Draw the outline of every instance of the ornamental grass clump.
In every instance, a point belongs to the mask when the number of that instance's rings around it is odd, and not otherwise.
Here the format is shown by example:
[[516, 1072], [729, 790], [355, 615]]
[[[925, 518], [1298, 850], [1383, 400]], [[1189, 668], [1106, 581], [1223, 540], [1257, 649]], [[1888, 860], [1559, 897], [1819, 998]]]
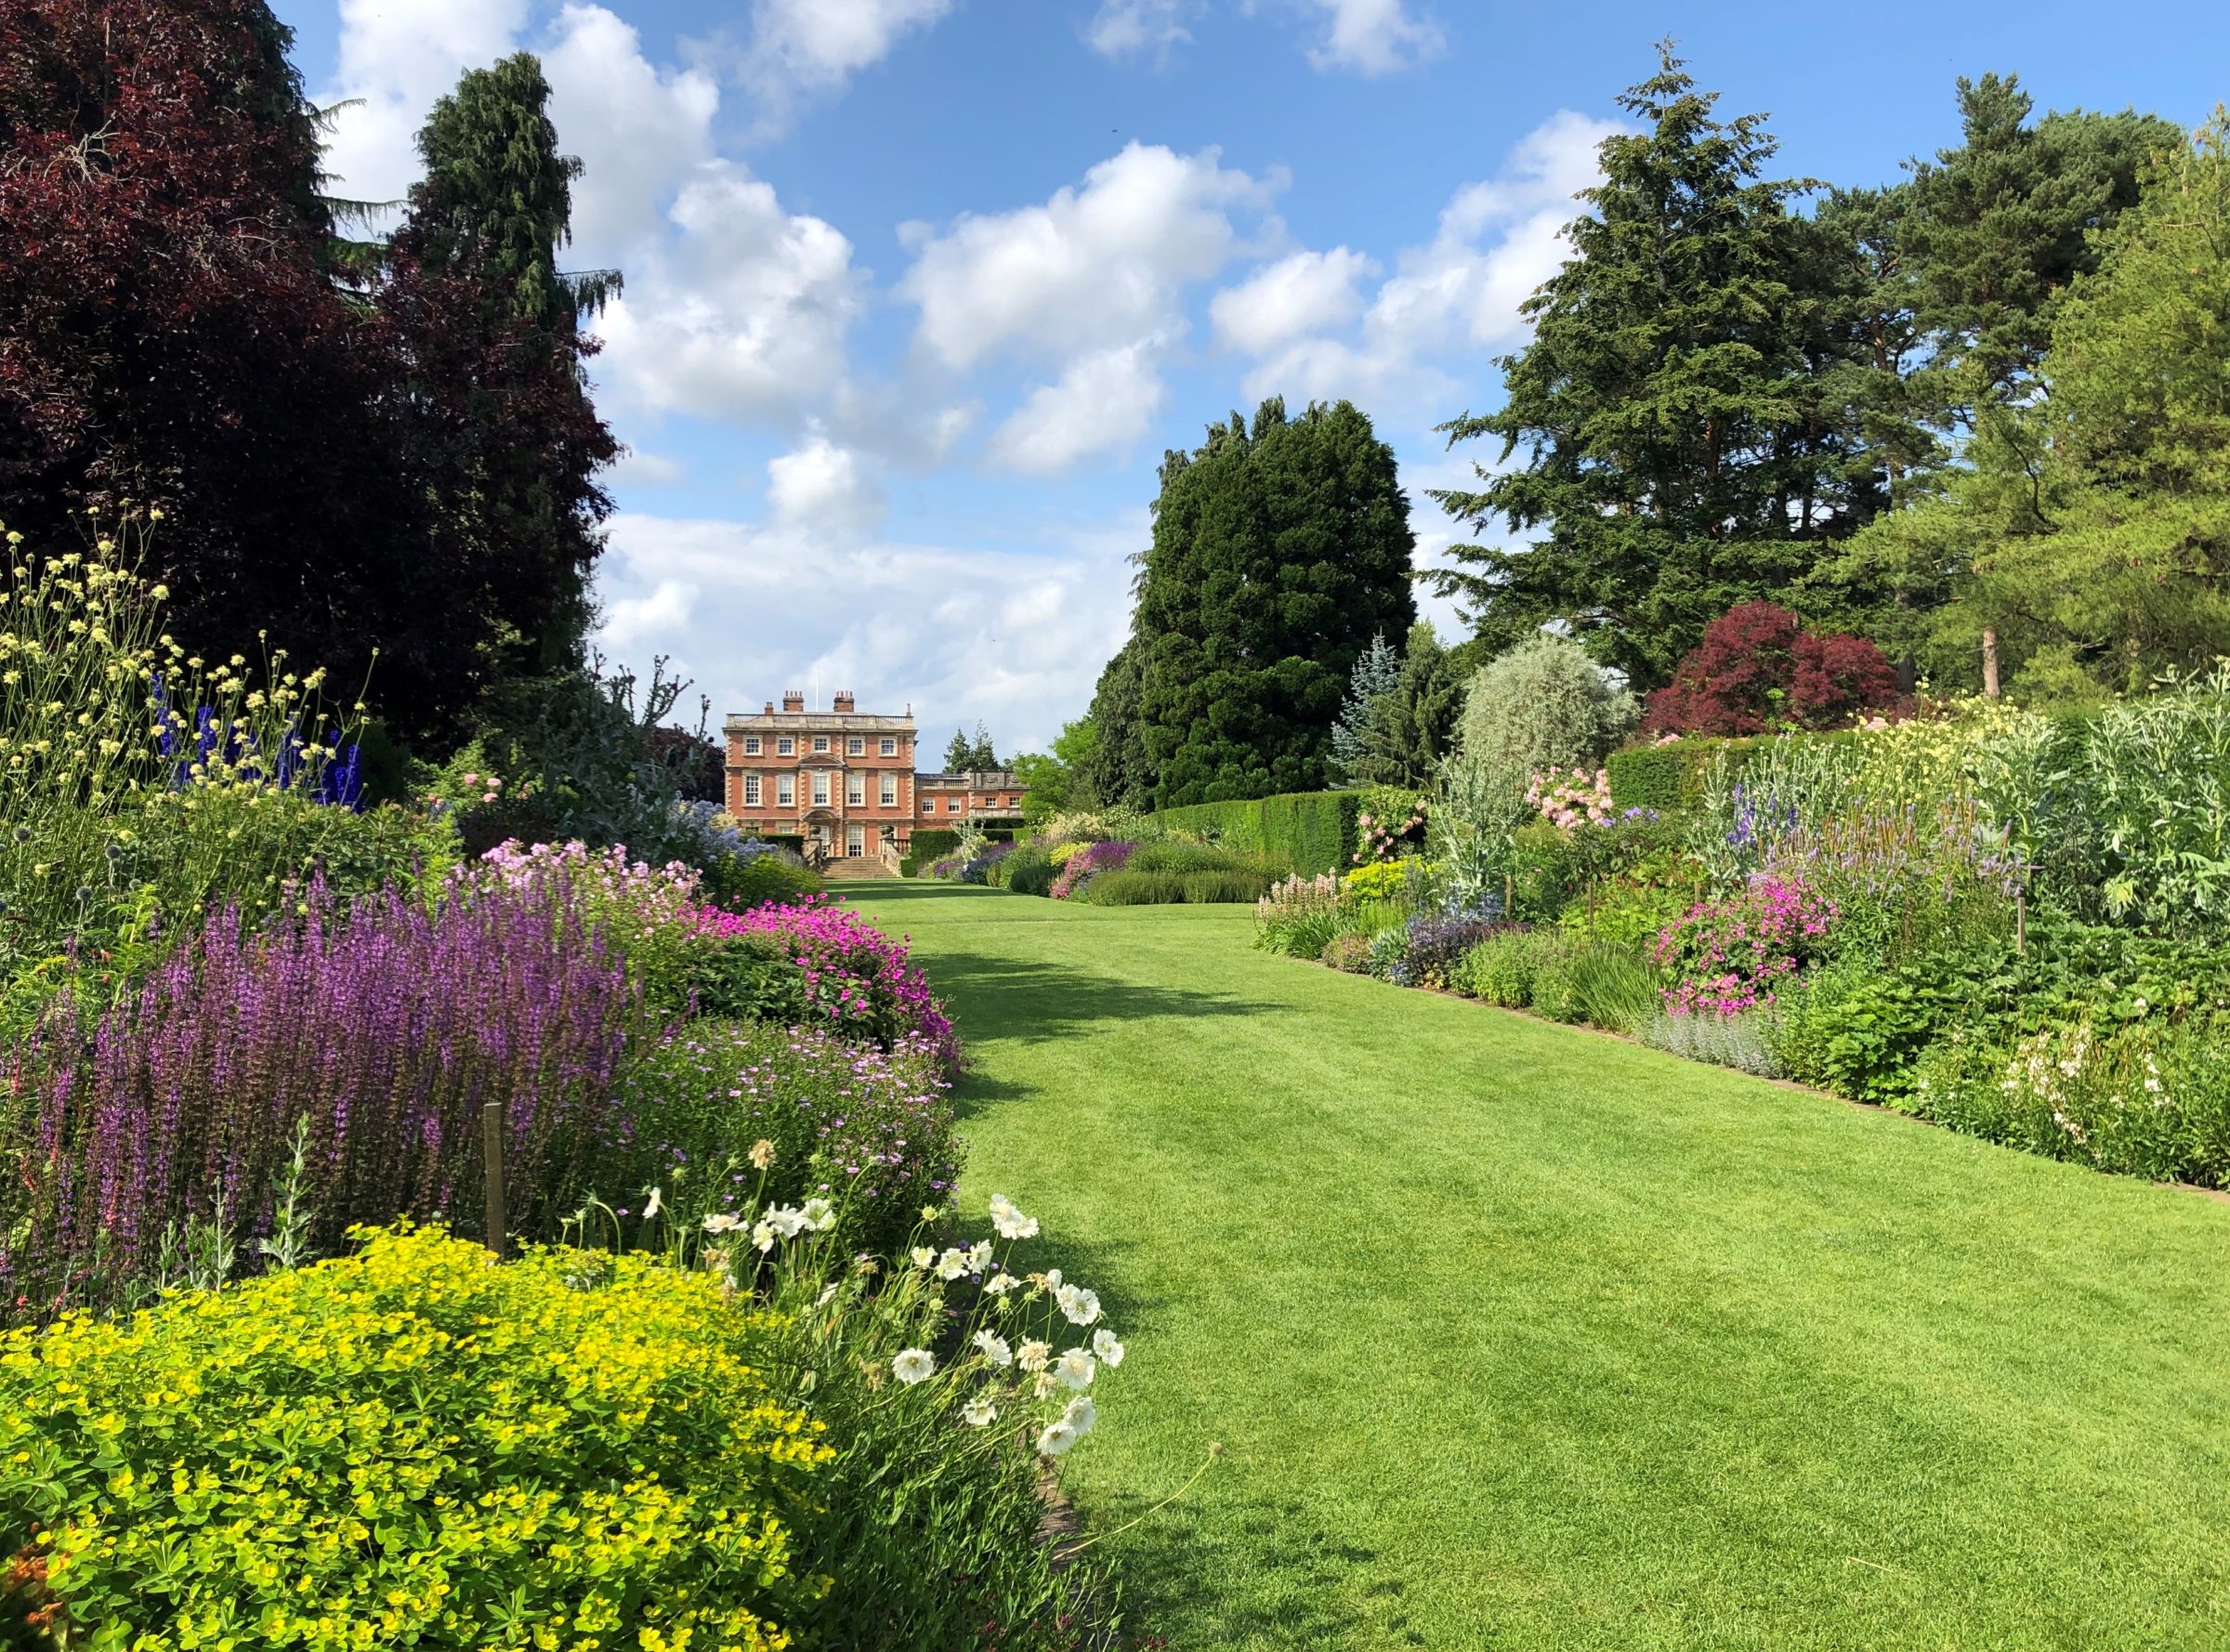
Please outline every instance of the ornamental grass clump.
[[611, 1084], [629, 1036], [649, 1030], [639, 995], [604, 935], [553, 884], [489, 889], [428, 910], [391, 892], [344, 904], [313, 888], [292, 915], [253, 927], [231, 907], [217, 910], [125, 1000], [98, 1014], [65, 995], [0, 1065], [0, 1318], [128, 1304], [161, 1275], [164, 1254], [195, 1232], [253, 1239], [270, 1231], [274, 1183], [299, 1128], [306, 1129], [307, 1199], [315, 1214], [311, 1248], [330, 1252], [351, 1223], [445, 1218], [479, 1230], [481, 1105], [501, 1103], [507, 1196], [515, 1232], [534, 1233], [573, 1195], [597, 1146], [612, 1129]]
[[[834, 1452], [805, 1407], [776, 1383], [794, 1335], [784, 1314], [742, 1304], [712, 1274], [680, 1274], [644, 1255], [600, 1256], [592, 1274], [577, 1252], [541, 1249], [497, 1266], [481, 1247], [429, 1229], [363, 1233], [358, 1253], [217, 1291], [185, 1292], [125, 1321], [84, 1318], [0, 1340], [0, 1574], [16, 1578], [15, 1603], [56, 1646], [293, 1646], [321, 1652], [391, 1647], [781, 1648], [820, 1606], [843, 1556], [800, 1527], [824, 1518]], [[0, 1593], [0, 1640], [12, 1645], [10, 1601]]]

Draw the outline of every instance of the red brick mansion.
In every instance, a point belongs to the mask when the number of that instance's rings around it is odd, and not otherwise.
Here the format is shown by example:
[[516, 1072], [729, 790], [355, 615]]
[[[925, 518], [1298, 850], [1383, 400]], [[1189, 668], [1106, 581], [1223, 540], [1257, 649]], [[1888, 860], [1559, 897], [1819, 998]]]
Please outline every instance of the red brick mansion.
[[759, 715], [731, 715], [725, 719], [727, 810], [747, 832], [801, 835], [810, 854], [891, 862], [907, 853], [914, 826], [1018, 826], [1024, 791], [1011, 770], [955, 774], [916, 771], [916, 726], [910, 706], [903, 716], [859, 713], [850, 691], [837, 692], [828, 712], [807, 711], [802, 692], [785, 692], [780, 710], [769, 701]]

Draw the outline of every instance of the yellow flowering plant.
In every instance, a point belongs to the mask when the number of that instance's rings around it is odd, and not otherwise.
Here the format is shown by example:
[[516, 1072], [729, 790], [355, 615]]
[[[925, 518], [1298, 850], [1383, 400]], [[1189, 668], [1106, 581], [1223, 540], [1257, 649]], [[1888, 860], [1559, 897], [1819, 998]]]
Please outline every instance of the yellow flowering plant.
[[14, 1597], [0, 1597], [0, 1643], [11, 1610], [63, 1646], [351, 1649], [413, 1645], [572, 1652], [784, 1647], [832, 1581], [800, 1554], [799, 1523], [818, 1520], [816, 1486], [833, 1452], [803, 1408], [780, 1396], [768, 1369], [792, 1330], [782, 1315], [741, 1304], [709, 1273], [679, 1274], [654, 1257], [533, 1250], [509, 1265], [435, 1229], [360, 1230], [358, 1253], [219, 1291], [183, 1292], [124, 1322], [81, 1317], [0, 1338], [0, 1552]]

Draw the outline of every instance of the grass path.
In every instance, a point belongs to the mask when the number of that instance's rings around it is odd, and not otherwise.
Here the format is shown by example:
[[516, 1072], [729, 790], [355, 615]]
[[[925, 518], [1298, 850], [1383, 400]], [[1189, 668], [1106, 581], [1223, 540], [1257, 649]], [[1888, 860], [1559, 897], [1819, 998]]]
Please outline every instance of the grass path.
[[1134, 1356], [1102, 1388], [1103, 1423], [1068, 1475], [1093, 1527], [1108, 1530], [1189, 1475], [1213, 1439], [1228, 1451], [1187, 1501], [1120, 1537], [1133, 1622], [1180, 1652], [1229, 1648], [2168, 1648], [2230, 1647], [2230, 1204], [2073, 1169], [1582, 1033], [1254, 952], [1243, 908], [1092, 909], [982, 890], [883, 885], [850, 891], [871, 919], [912, 937], [977, 1064], [963, 1093], [970, 1202], [1003, 1190], [1046, 1222], [1059, 1264], [1099, 1290]]

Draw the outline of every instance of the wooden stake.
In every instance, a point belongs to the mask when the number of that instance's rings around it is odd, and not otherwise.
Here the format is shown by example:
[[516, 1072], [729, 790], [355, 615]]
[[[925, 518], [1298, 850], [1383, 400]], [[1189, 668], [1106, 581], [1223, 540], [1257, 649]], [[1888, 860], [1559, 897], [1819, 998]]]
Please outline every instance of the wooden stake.
[[2026, 955], [2026, 893], [2025, 885], [2017, 885], [2015, 894], [2016, 918], [2016, 955]]
[[485, 1178], [485, 1224], [487, 1247], [500, 1259], [505, 1252], [507, 1221], [504, 1188], [502, 1106], [498, 1101], [488, 1101], [482, 1108], [482, 1140]]

